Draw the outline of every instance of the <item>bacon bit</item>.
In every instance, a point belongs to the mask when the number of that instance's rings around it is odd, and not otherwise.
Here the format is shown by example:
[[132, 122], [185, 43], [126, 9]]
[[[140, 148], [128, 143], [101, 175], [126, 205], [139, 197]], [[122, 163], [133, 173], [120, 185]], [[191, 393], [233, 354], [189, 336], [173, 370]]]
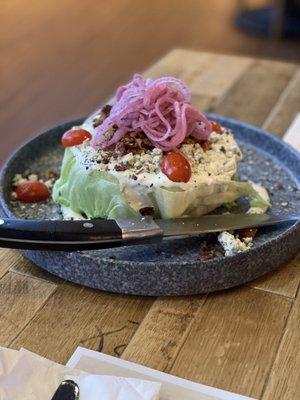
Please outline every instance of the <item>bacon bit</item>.
[[130, 132], [122, 138], [120, 142], [123, 143], [127, 151], [138, 152], [142, 149], [152, 149], [155, 147], [154, 146], [150, 141], [144, 134], [143, 132]]
[[104, 117], [108, 117], [110, 114], [112, 107], [112, 106], [108, 104], [106, 105], [102, 108], [101, 113], [102, 113]]
[[200, 252], [198, 258], [198, 260], [202, 261], [206, 261], [214, 258], [214, 254], [213, 250], [209, 250], [206, 241], [202, 242], [201, 241], [200, 248]]
[[94, 117], [93, 121], [92, 122], [94, 128], [95, 128], [101, 125], [108, 116], [109, 116], [112, 106], [107, 104], [101, 110], [100, 114]]
[[111, 159], [107, 156], [108, 157], [103, 157], [100, 161], [99, 159], [99, 163], [108, 164], [110, 160]]
[[145, 208], [141, 208], [139, 211], [142, 216], [154, 216], [154, 208], [152, 207], [143, 207]]
[[99, 115], [95, 117], [94, 116], [92, 123], [93, 127], [95, 128], [99, 126], [103, 123], [104, 119], [103, 115]]
[[204, 151], [205, 152], [209, 150], [210, 150], [211, 146], [210, 142], [207, 140], [205, 141], [201, 141], [200, 144], [202, 148]]
[[237, 231], [238, 234], [240, 239], [243, 240], [247, 238], [254, 238], [257, 233], [257, 228], [244, 228], [246, 229], [241, 229]]
[[124, 136], [119, 142], [113, 145], [108, 149], [109, 157], [116, 159], [125, 155], [129, 153], [138, 154], [142, 152], [142, 150], [152, 150], [154, 147], [147, 137], [141, 132], [130, 132]]
[[58, 178], [58, 174], [52, 170], [47, 170], [45, 174], [45, 179], [46, 181], [51, 180], [56, 180]]
[[127, 170], [129, 168], [127, 164], [123, 163], [119, 163], [121, 164], [116, 165], [114, 169], [119, 172]]
[[113, 136], [116, 130], [113, 125], [109, 130], [106, 131], [104, 135], [106, 140], [110, 140]]
[[222, 129], [220, 124], [214, 121], [210, 121], [212, 126], [212, 130], [216, 133], [220, 134], [222, 133]]

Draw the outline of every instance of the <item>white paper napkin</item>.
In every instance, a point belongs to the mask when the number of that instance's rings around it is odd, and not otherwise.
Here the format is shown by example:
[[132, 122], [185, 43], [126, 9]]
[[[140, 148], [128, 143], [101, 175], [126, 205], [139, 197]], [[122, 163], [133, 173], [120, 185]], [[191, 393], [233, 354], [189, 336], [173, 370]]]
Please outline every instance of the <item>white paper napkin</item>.
[[80, 400], [159, 400], [160, 383], [144, 381], [143, 380], [110, 376], [90, 375], [84, 372], [65, 367], [38, 356], [25, 350], [18, 352], [10, 349], [0, 348], [0, 400], [50, 400], [61, 382], [66, 379], [72, 379], [79, 385], [80, 391]]
[[128, 378], [116, 377], [109, 376], [89, 375], [80, 378], [76, 380], [80, 388], [80, 400], [124, 400], [159, 399], [158, 395], [160, 387], [160, 384], [151, 382]]

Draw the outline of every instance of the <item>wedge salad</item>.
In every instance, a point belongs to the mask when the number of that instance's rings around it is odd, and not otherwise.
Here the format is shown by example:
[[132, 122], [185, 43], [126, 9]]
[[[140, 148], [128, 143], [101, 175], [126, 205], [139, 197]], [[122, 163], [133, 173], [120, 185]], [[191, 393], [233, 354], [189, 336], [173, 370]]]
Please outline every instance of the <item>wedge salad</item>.
[[60, 205], [65, 219], [96, 218], [110, 219], [121, 218], [137, 218], [141, 215], [152, 215], [158, 218], [174, 218], [200, 216], [208, 213], [222, 205], [231, 203], [241, 196], [248, 196], [250, 201], [249, 212], [265, 212], [270, 205], [268, 194], [262, 186], [249, 182], [237, 181], [237, 166], [242, 157], [241, 151], [231, 131], [208, 118], [192, 106], [190, 91], [182, 81], [173, 77], [165, 77], [158, 79], [144, 79], [141, 75], [135, 74], [131, 82], [117, 90], [114, 103], [103, 107], [84, 121], [83, 125], [74, 127], [63, 135], [62, 142], [65, 147], [65, 152], [59, 179], [55, 182], [52, 195], [55, 202]]

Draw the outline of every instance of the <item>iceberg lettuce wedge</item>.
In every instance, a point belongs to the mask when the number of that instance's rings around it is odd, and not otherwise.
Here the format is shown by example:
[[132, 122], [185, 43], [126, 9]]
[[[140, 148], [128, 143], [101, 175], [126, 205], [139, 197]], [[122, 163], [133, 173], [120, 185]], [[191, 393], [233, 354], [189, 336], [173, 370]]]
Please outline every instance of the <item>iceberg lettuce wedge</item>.
[[117, 178], [108, 172], [92, 171], [87, 171], [76, 158], [71, 149], [66, 148], [60, 179], [56, 182], [53, 192], [53, 198], [56, 203], [69, 208], [73, 211], [90, 219], [95, 218], [114, 219], [119, 218], [137, 218], [139, 214], [139, 208], [153, 206], [156, 212], [156, 216], [164, 219], [186, 217], [196, 217], [206, 214], [224, 204], [233, 202], [240, 197], [245, 196], [250, 197], [250, 208], [248, 212], [259, 213], [265, 212], [270, 205], [268, 194], [264, 188], [251, 182], [241, 182], [234, 180], [205, 182], [200, 184], [195, 188], [187, 190], [176, 188], [157, 187], [150, 194], [139, 187], [122, 188]]

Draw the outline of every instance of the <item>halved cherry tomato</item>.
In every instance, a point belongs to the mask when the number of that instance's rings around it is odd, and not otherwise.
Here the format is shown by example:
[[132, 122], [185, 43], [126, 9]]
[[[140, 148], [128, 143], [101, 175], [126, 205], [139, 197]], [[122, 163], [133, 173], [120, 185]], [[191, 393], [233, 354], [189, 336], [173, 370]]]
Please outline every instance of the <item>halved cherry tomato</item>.
[[23, 202], [28, 203], [34, 203], [44, 201], [48, 199], [50, 195], [50, 193], [47, 187], [43, 182], [37, 181], [30, 181], [22, 183], [21, 184], [17, 186], [16, 191], [17, 199]]
[[61, 140], [64, 147], [70, 147], [82, 144], [86, 139], [90, 140], [93, 136], [89, 132], [83, 129], [79, 129], [73, 128], [64, 133]]
[[210, 123], [211, 121], [213, 131], [217, 133], [222, 133], [222, 129], [220, 124], [216, 122], [211, 120]]
[[176, 182], [185, 182], [185, 183], [189, 181], [191, 177], [191, 169], [190, 164], [186, 157], [182, 153], [170, 151], [162, 157], [161, 164], [161, 170], [171, 181]]

